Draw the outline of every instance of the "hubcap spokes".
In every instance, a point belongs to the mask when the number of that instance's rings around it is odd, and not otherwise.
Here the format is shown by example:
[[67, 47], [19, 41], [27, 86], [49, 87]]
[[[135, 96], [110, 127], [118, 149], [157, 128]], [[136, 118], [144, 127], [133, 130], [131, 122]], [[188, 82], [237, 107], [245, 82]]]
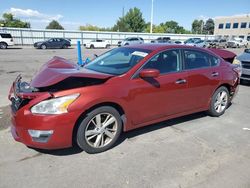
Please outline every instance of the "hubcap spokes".
[[214, 107], [216, 111], [216, 112], [220, 113], [226, 108], [228, 101], [228, 97], [226, 92], [224, 91], [222, 91], [218, 93], [216, 97], [215, 104], [214, 102]]
[[116, 118], [111, 114], [109, 113], [101, 113], [99, 114], [98, 114], [91, 119], [86, 127], [85, 134], [85, 139], [89, 145], [96, 148], [100, 148], [105, 146], [109, 144], [113, 139], [115, 136], [117, 132], [117, 127], [118, 127]]

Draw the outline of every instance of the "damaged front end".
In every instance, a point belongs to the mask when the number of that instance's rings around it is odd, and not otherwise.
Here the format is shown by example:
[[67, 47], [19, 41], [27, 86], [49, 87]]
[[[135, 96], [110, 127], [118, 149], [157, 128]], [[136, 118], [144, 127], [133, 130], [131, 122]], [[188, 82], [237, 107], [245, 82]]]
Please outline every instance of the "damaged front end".
[[105, 74], [78, 67], [78, 66], [62, 58], [58, 57], [55, 57], [48, 62], [49, 63], [44, 64], [40, 70], [36, 74], [33, 78], [30, 83], [23, 82], [20, 74], [13, 83], [9, 93], [8, 97], [11, 102], [11, 107], [13, 112], [15, 112], [27, 104], [33, 99], [42, 95], [46, 95], [48, 99], [49, 98], [53, 98], [53, 93], [56, 92], [72, 89], [102, 84], [112, 77], [112, 75]]
[[11, 102], [11, 108], [14, 113], [27, 104], [33, 99], [45, 93], [38, 92], [40, 91], [36, 88], [31, 87], [27, 82], [22, 82], [22, 78], [21, 75], [18, 75], [16, 79], [13, 83], [9, 93], [8, 98]]

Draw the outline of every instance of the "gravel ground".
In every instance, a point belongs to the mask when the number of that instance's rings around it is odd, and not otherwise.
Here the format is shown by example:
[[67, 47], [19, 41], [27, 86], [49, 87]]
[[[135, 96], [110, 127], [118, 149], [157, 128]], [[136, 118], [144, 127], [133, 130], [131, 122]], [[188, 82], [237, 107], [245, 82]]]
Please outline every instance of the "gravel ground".
[[[28, 148], [22, 144], [13, 141], [9, 128], [9, 115], [7, 95], [9, 87], [17, 75], [21, 73], [26, 80], [30, 80], [39, 67], [53, 56], [57, 55], [76, 62], [76, 49], [58, 50], [37, 50], [27, 47], [4, 50], [0, 50], [0, 78], [1, 82], [0, 93], [0, 135], [0, 187], [57, 187], [101, 187], [105, 188], [130, 187], [207, 188], [250, 188], [250, 175], [250, 118], [249, 114], [250, 106], [249, 93], [250, 95], [250, 85], [241, 85], [239, 92], [232, 104], [223, 116], [216, 118], [208, 117], [203, 112], [159, 123], [123, 134], [116, 147], [106, 152], [94, 155], [90, 155], [76, 148], [52, 151], [36, 150]], [[94, 53], [100, 54], [106, 50], [83, 50], [83, 55], [91, 57]], [[243, 51], [243, 49], [234, 49], [237, 54]]]

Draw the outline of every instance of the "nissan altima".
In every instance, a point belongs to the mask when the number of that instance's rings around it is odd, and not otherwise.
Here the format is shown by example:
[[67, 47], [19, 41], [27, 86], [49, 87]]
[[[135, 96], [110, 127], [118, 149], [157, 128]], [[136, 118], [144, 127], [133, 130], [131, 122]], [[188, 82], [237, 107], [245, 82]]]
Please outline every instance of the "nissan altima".
[[33, 148], [52, 149], [66, 148], [76, 144], [88, 153], [98, 153], [109, 149], [115, 144], [121, 133], [158, 122], [202, 111], [206, 111], [209, 115], [217, 117], [222, 115], [237, 92], [239, 81], [239, 67], [226, 61], [223, 54], [227, 51], [219, 51], [200, 48], [184, 45], [142, 44], [117, 48], [109, 51], [98, 57], [83, 67], [77, 65], [59, 57], [55, 57], [45, 64], [34, 76], [30, 83], [24, 82], [20, 76], [14, 81], [9, 94], [12, 112], [12, 124], [11, 131], [15, 140]]

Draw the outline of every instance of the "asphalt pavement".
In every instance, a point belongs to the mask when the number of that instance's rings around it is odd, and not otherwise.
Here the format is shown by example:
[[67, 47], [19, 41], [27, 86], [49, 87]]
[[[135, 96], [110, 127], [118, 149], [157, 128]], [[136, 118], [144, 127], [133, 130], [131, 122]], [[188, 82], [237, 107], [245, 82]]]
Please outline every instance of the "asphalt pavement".
[[[241, 85], [238, 93], [232, 104], [223, 116], [216, 118], [208, 116], [204, 113], [199, 113], [163, 122], [125, 133], [114, 148], [104, 153], [90, 155], [76, 148], [50, 151], [32, 149], [14, 141], [8, 127], [9, 123], [8, 101], [6, 97], [11, 83], [20, 72], [28, 81], [39, 67], [53, 56], [58, 55], [75, 62], [77, 61], [77, 49], [57, 50], [38, 50], [26, 48], [19, 49], [0, 50], [0, 78], [1, 82], [0, 93], [0, 141], [0, 188], [25, 187], [86, 187], [116, 188], [120, 187], [191, 188], [250, 188], [250, 118], [249, 114], [250, 110], [250, 85]], [[83, 57], [91, 57], [94, 53], [100, 54], [106, 50], [87, 50], [83, 49]], [[244, 49], [237, 49], [236, 53], [240, 53]]]

